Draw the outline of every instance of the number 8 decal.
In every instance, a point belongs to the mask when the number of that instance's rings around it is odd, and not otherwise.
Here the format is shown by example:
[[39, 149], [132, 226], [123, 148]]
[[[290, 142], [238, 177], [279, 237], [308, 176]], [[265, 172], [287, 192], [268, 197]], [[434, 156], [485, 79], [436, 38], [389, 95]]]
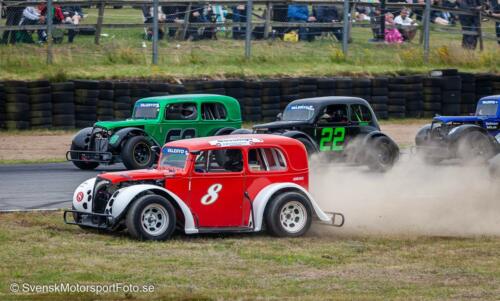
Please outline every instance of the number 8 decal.
[[209, 205], [213, 203], [217, 200], [219, 196], [218, 194], [222, 189], [222, 185], [217, 183], [212, 185], [208, 188], [207, 194], [204, 195], [201, 199], [201, 203], [204, 205]]

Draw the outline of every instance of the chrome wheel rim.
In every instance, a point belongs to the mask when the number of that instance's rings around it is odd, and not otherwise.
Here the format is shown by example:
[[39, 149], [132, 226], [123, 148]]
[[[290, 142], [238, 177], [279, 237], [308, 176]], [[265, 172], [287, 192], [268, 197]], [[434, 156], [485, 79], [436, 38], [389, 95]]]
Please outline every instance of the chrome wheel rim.
[[159, 204], [150, 204], [144, 208], [141, 214], [141, 225], [144, 231], [148, 234], [153, 236], [157, 236], [163, 234], [168, 226], [169, 222], [169, 218], [167, 212], [165, 208]]
[[297, 201], [290, 201], [285, 204], [281, 209], [280, 214], [280, 222], [284, 230], [290, 233], [296, 233], [300, 231], [305, 227], [307, 220], [307, 212], [305, 206], [301, 203]]

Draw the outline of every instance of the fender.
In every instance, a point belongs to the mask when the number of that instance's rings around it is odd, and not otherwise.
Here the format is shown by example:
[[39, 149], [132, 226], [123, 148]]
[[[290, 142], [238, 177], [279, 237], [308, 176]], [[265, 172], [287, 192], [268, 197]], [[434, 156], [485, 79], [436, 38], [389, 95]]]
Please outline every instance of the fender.
[[80, 149], [85, 149], [87, 145], [86, 141], [91, 135], [93, 128], [91, 127], [86, 127], [77, 132], [72, 139], [72, 143]]
[[255, 222], [255, 231], [260, 231], [262, 228], [265, 210], [269, 201], [274, 194], [280, 190], [288, 188], [292, 188], [300, 191], [306, 195], [310, 202], [313, 208], [314, 212], [321, 221], [327, 222], [331, 222], [331, 218], [325, 213], [321, 209], [309, 192], [302, 187], [297, 184], [288, 182], [286, 183], [278, 183], [272, 184], [266, 187], [259, 192], [255, 198], [252, 204], [254, 214]]
[[212, 136], [227, 135], [232, 134], [236, 129], [232, 127], [225, 127], [217, 130], [215, 132]]
[[299, 138], [303, 138], [309, 141], [313, 147], [315, 153], [320, 152], [320, 150], [317, 144], [314, 140], [314, 139], [310, 137], [310, 136], [303, 132], [299, 131], [291, 130], [293, 131], [287, 131], [282, 134], [283, 136], [295, 139]]
[[[124, 139], [128, 136], [132, 134], [133, 135], [143, 135], [147, 137], [149, 137], [145, 132], [144, 130], [139, 128], [133, 127], [126, 127], [128, 128], [123, 128], [117, 131], [111, 136], [109, 140], [109, 144], [112, 148], [117, 149], [119, 149], [119, 147]], [[151, 140], [155, 143], [153, 144], [158, 145], [158, 143], [152, 139]]]
[[231, 132], [230, 135], [237, 135], [246, 134], [250, 134], [254, 133], [252, 131], [247, 129], [241, 128], [242, 129], [237, 129]]
[[[95, 177], [85, 181], [78, 186], [75, 190], [73, 196], [72, 203], [74, 210], [91, 213], [92, 211], [93, 192], [96, 179]], [[78, 196], [80, 193], [80, 197]]]
[[428, 137], [429, 134], [432, 126], [432, 124], [427, 124], [420, 128], [415, 137], [415, 142], [416, 146], [420, 146], [424, 145], [429, 138]]
[[491, 141], [491, 137], [489, 134], [487, 130], [477, 125], [471, 124], [464, 124], [451, 129], [447, 136], [447, 139], [449, 143], [455, 143], [466, 134], [472, 131], [477, 131], [481, 132], [489, 137]]
[[139, 184], [120, 189], [115, 192], [106, 205], [105, 213], [110, 214], [116, 219], [119, 219], [124, 213], [125, 215], [129, 206], [138, 195], [144, 192], [149, 191], [166, 197], [176, 203], [183, 213], [185, 221], [185, 227], [184, 229], [186, 234], [193, 234], [198, 233], [198, 229], [196, 229], [193, 216], [188, 206], [174, 193], [162, 187], [148, 184]]

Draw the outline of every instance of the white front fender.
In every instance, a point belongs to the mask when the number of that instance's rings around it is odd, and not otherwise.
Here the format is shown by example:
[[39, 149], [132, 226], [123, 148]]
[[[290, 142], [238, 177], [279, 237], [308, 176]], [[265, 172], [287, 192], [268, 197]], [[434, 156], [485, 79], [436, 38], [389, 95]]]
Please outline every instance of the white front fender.
[[310, 201], [313, 208], [314, 212], [321, 221], [331, 223], [332, 219], [324, 212], [323, 212], [309, 192], [301, 186], [295, 183], [278, 183], [272, 184], [266, 187], [259, 192], [255, 198], [253, 202], [253, 208], [255, 219], [255, 231], [259, 231], [262, 229], [262, 225], [264, 217], [264, 212], [268, 202], [273, 194], [280, 190], [287, 188], [292, 188], [297, 189], [304, 193]]
[[185, 233], [190, 234], [198, 233], [198, 230], [196, 229], [193, 216], [188, 206], [174, 193], [162, 187], [148, 184], [141, 184], [137, 185], [134, 185], [120, 189], [114, 192], [113, 196], [108, 201], [105, 211], [106, 214], [111, 214], [115, 218], [119, 217], [126, 209], [130, 203], [134, 200], [136, 196], [143, 192], [148, 191], [157, 192], [161, 191], [169, 195], [176, 203], [180, 208], [183, 213], [185, 221]]
[[73, 196], [72, 203], [74, 210], [86, 212], [92, 212], [93, 191], [96, 179], [95, 177], [85, 181], [78, 186], [75, 190]]

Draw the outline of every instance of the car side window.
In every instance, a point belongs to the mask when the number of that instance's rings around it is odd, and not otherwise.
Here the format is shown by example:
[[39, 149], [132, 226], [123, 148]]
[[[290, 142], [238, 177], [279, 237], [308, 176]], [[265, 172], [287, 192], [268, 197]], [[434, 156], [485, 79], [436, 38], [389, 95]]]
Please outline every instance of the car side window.
[[227, 117], [227, 111], [224, 105], [220, 103], [204, 103], [201, 108], [202, 118], [204, 120], [225, 120]]
[[209, 173], [232, 172], [241, 172], [243, 169], [243, 157], [241, 149], [224, 149], [220, 150], [214, 150], [201, 152], [195, 159], [195, 173]]
[[341, 104], [336, 104], [334, 105], [330, 105], [323, 108], [319, 115], [318, 123], [347, 123], [348, 121], [347, 105]]
[[356, 104], [355, 105], [351, 105], [351, 121], [356, 122], [370, 122], [372, 119], [371, 111], [364, 105]]
[[277, 148], [257, 148], [253, 149], [250, 149], [248, 159], [249, 169], [254, 172], [263, 171], [282, 171], [287, 169], [286, 161], [284, 156], [282, 152]]
[[165, 110], [165, 119], [168, 120], [196, 120], [197, 118], [197, 111], [198, 111], [195, 103], [187, 102], [185, 103], [176, 103], [168, 105]]

